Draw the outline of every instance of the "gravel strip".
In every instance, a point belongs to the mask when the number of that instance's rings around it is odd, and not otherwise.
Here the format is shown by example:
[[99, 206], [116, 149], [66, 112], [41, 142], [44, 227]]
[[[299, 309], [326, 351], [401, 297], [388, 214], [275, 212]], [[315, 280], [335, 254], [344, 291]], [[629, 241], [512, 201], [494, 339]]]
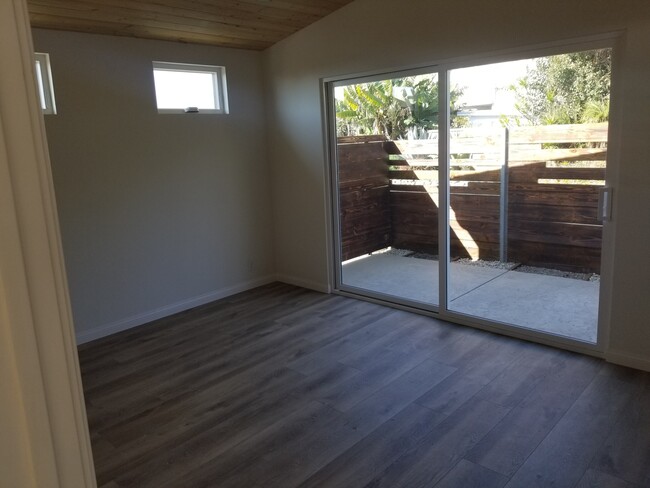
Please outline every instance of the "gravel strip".
[[414, 253], [414, 251], [404, 249], [392, 248], [386, 248], [388, 249], [384, 249], [370, 253], [373, 254], [384, 254], [400, 256], [405, 257], [411, 257]]
[[[586, 281], [600, 282], [600, 275], [593, 273], [583, 273], [571, 272], [547, 268], [530, 266], [512, 262], [504, 262], [488, 260], [473, 260], [470, 258], [461, 258], [452, 262], [471, 266], [486, 267], [496, 269], [507, 270], [527, 273], [561, 277]], [[438, 255], [417, 252], [405, 249], [392, 248], [384, 250], [378, 251], [372, 254], [383, 253], [405, 257], [433, 260], [438, 260]]]
[[571, 272], [545, 268], [524, 265], [517, 267], [515, 271], [520, 272], [538, 274], [568, 278], [586, 281], [599, 282], [600, 280], [600, 275], [593, 273], [583, 273]]
[[510, 262], [491, 261], [481, 260], [472, 260], [469, 258], [461, 258], [454, 262], [462, 264], [481, 267], [485, 267], [497, 269], [507, 270], [511, 270], [515, 268], [520, 265], [518, 263]]

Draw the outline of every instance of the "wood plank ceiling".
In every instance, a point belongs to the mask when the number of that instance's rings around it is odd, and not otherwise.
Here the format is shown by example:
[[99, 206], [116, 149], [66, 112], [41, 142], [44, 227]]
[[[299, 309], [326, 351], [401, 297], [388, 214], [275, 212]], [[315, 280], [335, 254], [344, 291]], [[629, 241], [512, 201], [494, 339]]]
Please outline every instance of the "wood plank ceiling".
[[32, 27], [42, 28], [193, 43], [256, 50], [263, 50], [354, 0], [27, 0]]

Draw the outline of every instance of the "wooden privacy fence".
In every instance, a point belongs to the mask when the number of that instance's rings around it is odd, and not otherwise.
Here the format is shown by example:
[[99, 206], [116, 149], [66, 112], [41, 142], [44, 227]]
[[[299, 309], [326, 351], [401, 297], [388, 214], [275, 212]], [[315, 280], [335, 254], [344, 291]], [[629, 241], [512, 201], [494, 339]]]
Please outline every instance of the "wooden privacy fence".
[[392, 245], [390, 186], [388, 156], [385, 148], [386, 140], [383, 136], [366, 136], [364, 137], [344, 137], [338, 139], [338, 168], [339, 200], [342, 246], [342, 259], [346, 260], [372, 252]]
[[[597, 218], [599, 189], [605, 180], [607, 124], [585, 124], [570, 126], [521, 127], [512, 129], [453, 129], [450, 138], [450, 241], [452, 258], [467, 257], [493, 260], [498, 259], [565, 270], [599, 272], [602, 227]], [[438, 255], [438, 140], [434, 139], [411, 141], [389, 141], [377, 136], [339, 139], [339, 181], [341, 193], [340, 205], [343, 242], [343, 260], [390, 246]]]
[[[605, 182], [605, 161], [607, 157], [607, 123], [571, 126], [544, 126], [536, 128], [515, 128], [510, 130], [510, 152], [508, 164], [508, 258], [512, 261], [551, 268], [600, 273], [600, 262], [602, 238], [602, 225], [598, 217], [599, 192]], [[592, 146], [578, 148], [546, 147], [550, 145], [557, 146]], [[530, 144], [542, 145], [542, 149], [530, 148]], [[591, 162], [589, 166], [577, 167], [576, 163], [586, 165]]]

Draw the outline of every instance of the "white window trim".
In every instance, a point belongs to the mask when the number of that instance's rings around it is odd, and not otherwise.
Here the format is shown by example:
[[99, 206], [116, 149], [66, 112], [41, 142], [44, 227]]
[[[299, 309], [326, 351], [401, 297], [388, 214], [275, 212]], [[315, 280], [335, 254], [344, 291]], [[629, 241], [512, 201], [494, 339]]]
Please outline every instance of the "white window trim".
[[217, 108], [213, 109], [199, 108], [199, 110], [188, 112], [187, 108], [157, 108], [159, 114], [183, 114], [187, 113], [212, 114], [228, 114], [229, 110], [226, 77], [226, 70], [224, 66], [217, 66], [170, 62], [152, 61], [154, 71], [159, 70], [186, 72], [212, 73], [213, 77], [213, 83], [214, 95]]
[[39, 99], [42, 103], [41, 107], [44, 114], [57, 114], [56, 107], [49, 54], [45, 53], [34, 53], [35, 68], [36, 74], [37, 86], [39, 95]]

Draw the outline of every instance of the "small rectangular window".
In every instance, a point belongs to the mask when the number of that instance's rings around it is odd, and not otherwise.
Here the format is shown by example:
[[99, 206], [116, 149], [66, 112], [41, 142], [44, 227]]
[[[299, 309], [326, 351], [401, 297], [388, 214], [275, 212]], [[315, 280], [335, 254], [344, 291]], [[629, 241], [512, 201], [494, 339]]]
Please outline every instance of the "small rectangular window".
[[41, 108], [44, 114], [56, 114], [56, 108], [49, 56], [47, 53], [34, 53], [35, 71], [38, 91]]
[[229, 112], [228, 107], [225, 68], [220, 66], [214, 66], [161, 62], [153, 61], [153, 70], [158, 113], [192, 113], [225, 114]]

